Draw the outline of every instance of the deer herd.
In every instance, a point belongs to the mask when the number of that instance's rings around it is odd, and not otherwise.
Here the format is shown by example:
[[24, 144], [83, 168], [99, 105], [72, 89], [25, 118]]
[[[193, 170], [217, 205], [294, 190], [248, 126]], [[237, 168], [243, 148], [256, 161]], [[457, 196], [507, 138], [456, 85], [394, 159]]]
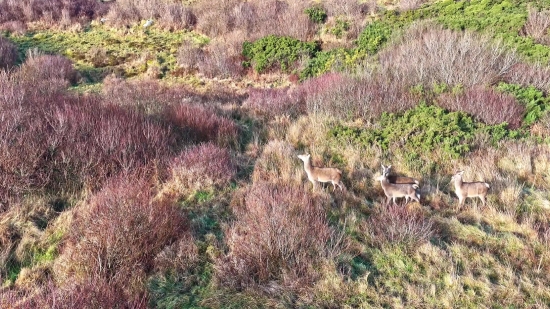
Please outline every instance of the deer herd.
[[[409, 177], [390, 175], [391, 165], [385, 167], [382, 163], [382, 175], [377, 178], [380, 182], [383, 190], [386, 196], [386, 205], [391, 201], [395, 204], [397, 198], [405, 198], [405, 203], [408, 203], [410, 199], [420, 203], [420, 192], [419, 181], [413, 178]], [[318, 183], [332, 183], [334, 192], [337, 185], [340, 190], [346, 189], [341, 181], [342, 171], [336, 168], [324, 167], [316, 167], [312, 165], [310, 154], [298, 155], [304, 164], [304, 168], [308, 178], [312, 182], [314, 190]], [[459, 207], [462, 207], [466, 198], [472, 198], [479, 197], [484, 206], [486, 203], [486, 196], [490, 187], [489, 183], [483, 182], [464, 182], [462, 178], [464, 171], [459, 171], [453, 175], [451, 180], [454, 184], [455, 192], [459, 200]]]

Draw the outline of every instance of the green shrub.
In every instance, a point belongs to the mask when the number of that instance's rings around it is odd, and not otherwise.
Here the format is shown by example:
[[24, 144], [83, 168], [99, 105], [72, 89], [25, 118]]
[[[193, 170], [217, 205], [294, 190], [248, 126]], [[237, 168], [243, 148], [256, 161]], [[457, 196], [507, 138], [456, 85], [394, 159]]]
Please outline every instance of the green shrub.
[[374, 54], [379, 51], [382, 46], [388, 41], [392, 33], [392, 29], [389, 24], [381, 22], [375, 22], [370, 24], [362, 31], [357, 40], [357, 48], [364, 50], [369, 54]]
[[408, 163], [420, 162], [420, 153], [430, 153], [436, 150], [441, 150], [450, 157], [457, 158], [472, 150], [475, 135], [482, 132], [495, 133], [491, 136], [493, 143], [508, 136], [509, 131], [503, 125], [489, 126], [474, 122], [473, 118], [462, 112], [448, 112], [441, 108], [433, 105], [420, 104], [420, 105], [401, 114], [383, 114], [376, 128], [357, 128], [338, 125], [329, 131], [329, 138], [335, 138], [363, 145], [377, 145], [385, 151], [392, 149], [404, 149], [408, 154], [405, 160], [411, 161]]
[[348, 21], [344, 19], [337, 18], [334, 26], [328, 29], [328, 32], [338, 38], [341, 38], [345, 32], [349, 30], [350, 26], [349, 21]]
[[289, 37], [282, 37], [271, 35], [252, 42], [243, 42], [243, 56], [248, 60], [243, 64], [247, 66], [251, 65], [256, 71], [260, 73], [273, 68], [278, 67], [283, 71], [289, 71], [293, 64], [302, 57], [313, 57], [319, 50], [318, 44], [314, 42], [305, 42]]
[[501, 91], [507, 92], [516, 97], [516, 99], [526, 107], [525, 115], [523, 121], [525, 127], [531, 125], [544, 116], [550, 109], [550, 99], [541, 91], [532, 86], [525, 87], [515, 84], [500, 83], [497, 88]]
[[312, 22], [320, 24], [325, 22], [326, 18], [327, 18], [327, 14], [324, 8], [320, 6], [315, 6], [307, 8], [306, 8], [304, 12], [309, 18]]

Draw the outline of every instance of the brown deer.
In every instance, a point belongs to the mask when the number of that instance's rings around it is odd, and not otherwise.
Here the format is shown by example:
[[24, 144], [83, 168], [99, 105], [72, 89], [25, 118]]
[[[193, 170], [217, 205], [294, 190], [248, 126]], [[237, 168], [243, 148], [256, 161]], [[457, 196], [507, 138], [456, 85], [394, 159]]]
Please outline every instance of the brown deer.
[[485, 207], [486, 201], [486, 196], [490, 187], [489, 183], [481, 182], [463, 182], [462, 178], [464, 171], [460, 171], [453, 175], [451, 181], [454, 181], [455, 192], [459, 199], [459, 208], [463, 205], [466, 198], [470, 197], [471, 198], [479, 197]]
[[[419, 187], [417, 183], [390, 183], [388, 179], [388, 169], [387, 171], [376, 179], [381, 181], [381, 185], [387, 198], [386, 204], [389, 204], [390, 200], [393, 200], [393, 203], [396, 204], [396, 198], [405, 197], [407, 204], [410, 198], [420, 203], [420, 195], [417, 191]], [[382, 165], [384, 170], [386, 168]]]
[[312, 183], [314, 190], [317, 182], [323, 182], [321, 183], [330, 182], [333, 184], [333, 192], [336, 188], [336, 184], [342, 191], [344, 186], [341, 181], [341, 177], [342, 171], [336, 168], [328, 168], [314, 167], [311, 162], [310, 154], [306, 154], [297, 156], [304, 162], [304, 168], [307, 174], [308, 178]]
[[390, 175], [389, 174], [391, 170], [392, 165], [388, 165], [387, 167], [382, 164], [382, 174], [387, 174], [387, 178], [390, 183], [397, 184], [415, 184], [419, 185], [419, 181], [411, 177], [402, 176]]

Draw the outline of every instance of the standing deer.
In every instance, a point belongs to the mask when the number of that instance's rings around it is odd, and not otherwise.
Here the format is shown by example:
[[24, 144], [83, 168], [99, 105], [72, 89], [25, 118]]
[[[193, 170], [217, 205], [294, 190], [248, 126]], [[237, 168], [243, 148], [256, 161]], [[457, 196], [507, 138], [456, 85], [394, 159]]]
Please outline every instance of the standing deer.
[[389, 172], [389, 168], [391, 168], [391, 165], [386, 168], [383, 164], [382, 166], [383, 170], [385, 171], [381, 176], [376, 179], [381, 181], [381, 185], [387, 198], [387, 205], [393, 198], [393, 203], [396, 204], [396, 198], [405, 197], [406, 199], [407, 204], [410, 198], [420, 203], [420, 194], [417, 194], [418, 184], [414, 183], [390, 183], [388, 177]]
[[402, 176], [390, 175], [389, 174], [392, 166], [391, 165], [387, 166], [387, 167], [382, 164], [382, 174], [386, 174], [387, 176], [388, 181], [393, 184], [415, 184], [419, 185], [419, 181], [411, 177]]
[[333, 193], [337, 184], [341, 191], [345, 187], [341, 181], [341, 177], [342, 171], [336, 168], [328, 168], [314, 167], [311, 162], [310, 158], [310, 154], [306, 154], [297, 156], [304, 162], [304, 168], [307, 174], [308, 178], [312, 183], [314, 189], [317, 182], [331, 182], [333, 185]]
[[469, 198], [479, 197], [485, 207], [486, 201], [486, 196], [490, 187], [489, 183], [481, 182], [463, 182], [462, 177], [464, 171], [460, 171], [453, 175], [451, 181], [454, 181], [455, 188], [455, 192], [459, 199], [459, 208], [463, 205], [466, 198], [471, 197]]

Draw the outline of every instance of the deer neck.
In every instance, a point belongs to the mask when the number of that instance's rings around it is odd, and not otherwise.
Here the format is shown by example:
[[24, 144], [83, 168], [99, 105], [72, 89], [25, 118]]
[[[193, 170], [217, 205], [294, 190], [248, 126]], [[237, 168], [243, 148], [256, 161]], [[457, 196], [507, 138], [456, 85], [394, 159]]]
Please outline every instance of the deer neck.
[[462, 177], [458, 177], [454, 180], [455, 188], [459, 189], [462, 188], [463, 182]]
[[306, 160], [308, 161], [304, 161], [304, 168], [305, 170], [308, 174], [311, 173], [311, 172], [313, 168], [312, 164], [310, 159]]

